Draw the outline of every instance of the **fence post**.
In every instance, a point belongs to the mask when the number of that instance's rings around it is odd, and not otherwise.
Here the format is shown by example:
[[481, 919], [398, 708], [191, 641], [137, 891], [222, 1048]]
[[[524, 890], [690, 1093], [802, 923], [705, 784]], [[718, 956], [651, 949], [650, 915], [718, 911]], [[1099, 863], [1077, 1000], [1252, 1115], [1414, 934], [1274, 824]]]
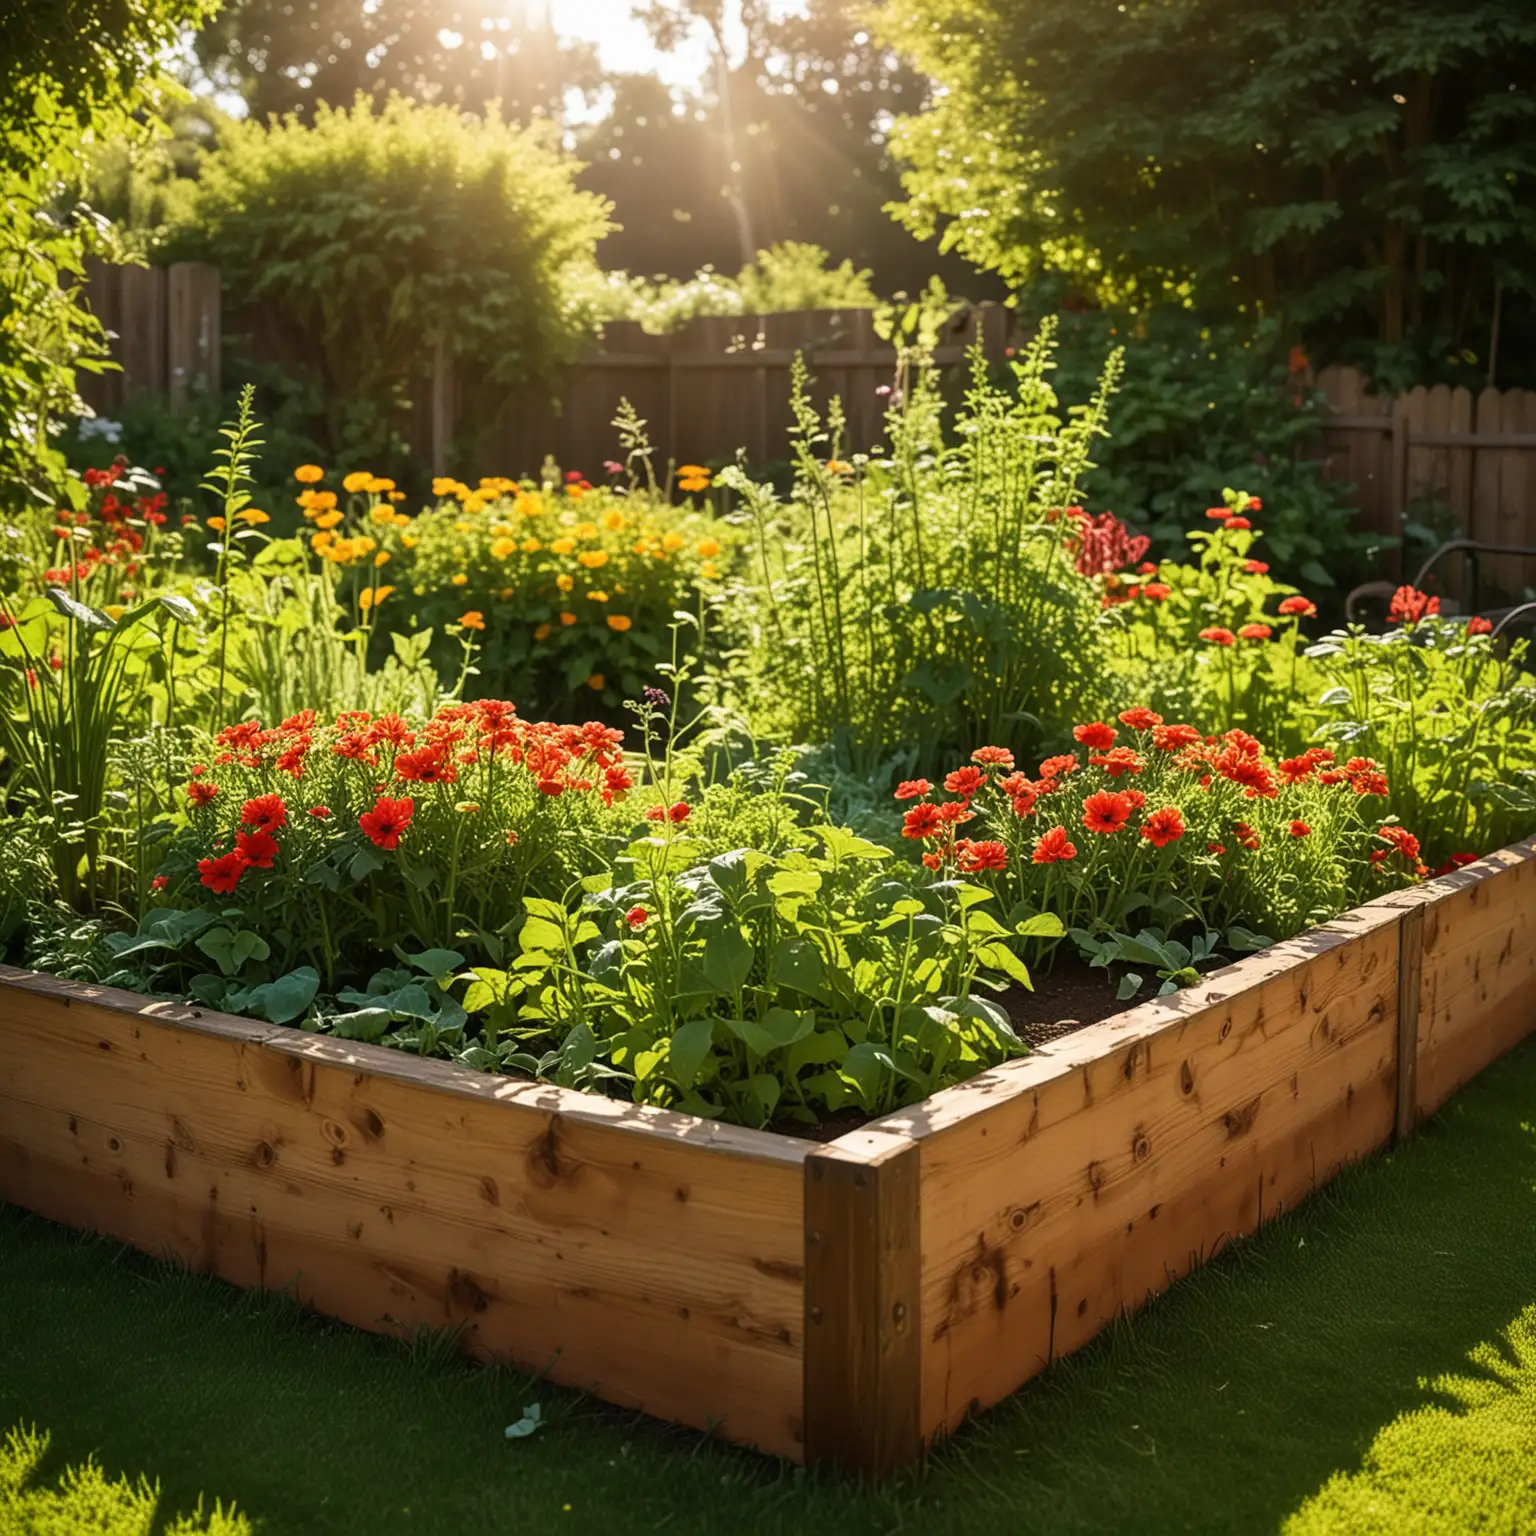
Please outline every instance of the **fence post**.
[[220, 383], [221, 321], [221, 287], [218, 269], [203, 263], [173, 263], [167, 270], [167, 332], [166, 336], [168, 391], [173, 412], [184, 413], [193, 394], [217, 395]]
[[166, 325], [165, 321], [166, 275], [163, 268], [128, 265], [121, 267], [118, 274], [121, 309], [120, 346], [124, 399], [147, 393], [164, 393], [166, 388]]
[[1399, 1145], [1414, 1133], [1417, 1117], [1417, 1048], [1423, 949], [1424, 904], [1416, 901], [1401, 916], [1398, 927], [1399, 946], [1397, 1012], [1397, 1090], [1393, 1145]]

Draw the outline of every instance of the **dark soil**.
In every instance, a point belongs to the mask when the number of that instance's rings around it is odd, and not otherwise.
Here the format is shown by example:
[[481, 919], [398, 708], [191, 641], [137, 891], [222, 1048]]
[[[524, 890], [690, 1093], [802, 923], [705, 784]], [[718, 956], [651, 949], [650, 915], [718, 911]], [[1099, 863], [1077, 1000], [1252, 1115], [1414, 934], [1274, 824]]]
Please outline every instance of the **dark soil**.
[[[1032, 970], [1033, 991], [1018, 986], [995, 996], [1028, 1048], [1034, 1049], [1110, 1017], [1134, 1005], [1136, 1000], [1120, 1001], [1115, 995], [1118, 978], [1103, 968], [1091, 968], [1072, 955], [1062, 955], [1050, 971]], [[815, 1125], [789, 1121], [769, 1125], [769, 1130], [801, 1139], [827, 1144], [866, 1123], [869, 1117], [857, 1109], [845, 1109]]]

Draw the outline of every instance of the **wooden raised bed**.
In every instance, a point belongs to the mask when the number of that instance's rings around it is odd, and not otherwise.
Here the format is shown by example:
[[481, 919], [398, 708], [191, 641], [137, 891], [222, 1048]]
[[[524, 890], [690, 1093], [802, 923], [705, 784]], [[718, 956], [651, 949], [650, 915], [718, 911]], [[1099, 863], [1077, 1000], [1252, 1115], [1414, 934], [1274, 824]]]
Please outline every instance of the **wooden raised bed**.
[[507, 1079], [22, 971], [0, 968], [0, 1198], [246, 1284], [285, 1288], [319, 1310], [368, 1329], [458, 1326], [466, 1349], [791, 1459], [880, 1474], [898, 1466], [1168, 1284], [1416, 1123], [1482, 1067], [1536, 1028], [1536, 839], [1258, 954], [1169, 999], [1142, 1005], [825, 1146]]

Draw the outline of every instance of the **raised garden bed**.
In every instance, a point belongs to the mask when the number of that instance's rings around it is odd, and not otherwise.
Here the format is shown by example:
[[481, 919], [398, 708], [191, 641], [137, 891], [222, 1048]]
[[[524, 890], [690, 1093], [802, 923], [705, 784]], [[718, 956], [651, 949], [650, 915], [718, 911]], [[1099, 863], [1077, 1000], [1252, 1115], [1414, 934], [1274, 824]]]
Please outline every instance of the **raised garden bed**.
[[1346, 916], [1219, 972], [1188, 992], [1130, 1009], [900, 1113], [821, 1145], [508, 1079], [13, 969], [0, 970], [0, 1198], [247, 1284], [286, 1288], [317, 1309], [368, 1329], [457, 1326], [470, 1353], [507, 1360], [622, 1404], [796, 1460], [879, 1474], [903, 1463], [1127, 1311], [1412, 1125], [1536, 1026], [1536, 839]]

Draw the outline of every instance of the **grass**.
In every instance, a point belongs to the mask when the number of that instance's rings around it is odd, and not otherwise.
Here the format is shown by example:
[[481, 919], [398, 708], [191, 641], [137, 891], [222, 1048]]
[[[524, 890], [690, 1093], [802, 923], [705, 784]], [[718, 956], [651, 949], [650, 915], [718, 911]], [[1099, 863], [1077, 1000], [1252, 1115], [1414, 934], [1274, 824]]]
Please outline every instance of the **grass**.
[[[11, 1210], [0, 1211], [0, 1425], [49, 1437], [0, 1439], [0, 1531], [158, 1536], [426, 1532], [614, 1532], [891, 1533], [1283, 1532], [1288, 1535], [1536, 1530], [1536, 1041], [1486, 1073], [1404, 1150], [1351, 1171], [1299, 1212], [1280, 1220], [969, 1427], [920, 1470], [883, 1487], [860, 1489], [735, 1452], [505, 1373], [463, 1366], [439, 1337], [397, 1344], [328, 1324], [271, 1295], [244, 1294]], [[544, 1422], [530, 1437], [508, 1441], [502, 1431], [537, 1400]]]

